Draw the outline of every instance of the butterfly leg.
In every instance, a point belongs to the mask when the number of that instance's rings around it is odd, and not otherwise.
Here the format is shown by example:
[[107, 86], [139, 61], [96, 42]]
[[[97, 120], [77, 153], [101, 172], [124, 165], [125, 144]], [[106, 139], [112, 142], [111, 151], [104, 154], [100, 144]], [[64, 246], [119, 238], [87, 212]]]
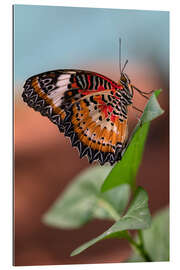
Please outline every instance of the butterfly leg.
[[148, 92], [144, 92], [140, 90], [136, 87], [133, 85], [131, 85], [131, 89], [134, 89], [145, 98], [148, 99], [150, 98], [145, 95], [150, 95], [154, 93], [154, 91], [153, 90]]
[[[136, 115], [136, 119], [140, 122], [140, 126], [142, 126], [142, 123], [141, 118]], [[132, 105], [132, 108], [138, 111], [139, 112], [143, 113], [143, 111]]]
[[136, 107], [132, 105], [132, 108], [142, 113], [143, 113], [143, 111]]

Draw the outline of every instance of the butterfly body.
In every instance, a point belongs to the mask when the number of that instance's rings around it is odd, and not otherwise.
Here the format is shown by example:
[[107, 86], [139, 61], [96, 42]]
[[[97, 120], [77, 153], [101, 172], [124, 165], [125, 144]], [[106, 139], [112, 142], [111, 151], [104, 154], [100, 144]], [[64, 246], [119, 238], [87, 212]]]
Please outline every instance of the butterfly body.
[[77, 147], [80, 153], [80, 157], [87, 155], [90, 163], [97, 159], [101, 165], [108, 162], [112, 165], [116, 162], [121, 159], [123, 150], [125, 149], [128, 134], [127, 117], [127, 107], [132, 104], [133, 91], [130, 86], [130, 82], [126, 74], [122, 73], [120, 81], [117, 83], [110, 79], [98, 73], [90, 71], [64, 69], [66, 70], [56, 70], [43, 73], [34, 76], [28, 79], [25, 84], [22, 96], [24, 101], [31, 107], [43, 115], [48, 117], [52, 122], [58, 126], [60, 132], [64, 132], [64, 135], [69, 137], [73, 146]]

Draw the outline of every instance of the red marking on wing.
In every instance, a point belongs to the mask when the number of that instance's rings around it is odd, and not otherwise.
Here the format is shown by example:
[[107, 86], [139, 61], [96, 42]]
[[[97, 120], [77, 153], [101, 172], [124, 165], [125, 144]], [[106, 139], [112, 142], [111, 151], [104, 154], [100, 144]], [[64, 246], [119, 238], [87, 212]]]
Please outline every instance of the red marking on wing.
[[106, 89], [102, 86], [99, 86], [98, 89], [98, 91], [101, 91]]
[[90, 80], [90, 75], [87, 75], [88, 81], [89, 87], [91, 83]]
[[100, 110], [104, 113], [106, 119], [108, 116], [108, 112], [112, 113], [111, 112], [113, 111], [113, 107], [110, 105], [108, 105], [103, 101], [101, 96], [97, 96], [99, 97], [95, 97], [95, 99], [98, 103], [98, 106]]
[[102, 105], [102, 110], [105, 115], [105, 118], [109, 117], [108, 116], [108, 112], [107, 107], [105, 104], [103, 107]]
[[112, 106], [108, 105], [104, 105], [106, 104], [102, 105], [102, 111], [104, 112], [106, 119], [108, 116], [108, 112], [110, 112], [111, 113], [113, 109]]
[[113, 113], [111, 116], [111, 119], [109, 119], [113, 122], [115, 122], [116, 118], [117, 120], [117, 115], [116, 117]]
[[108, 107], [108, 111], [111, 112], [113, 111], [113, 107], [110, 105], [106, 106]]
[[73, 82], [71, 85], [72, 88], [77, 88], [78, 87], [76, 82]]
[[102, 75], [98, 73], [94, 73], [99, 77], [100, 77], [105, 80], [107, 81], [115, 88], [123, 89], [123, 86], [121, 85], [116, 85], [118, 84], [114, 82], [110, 79], [109, 78]]

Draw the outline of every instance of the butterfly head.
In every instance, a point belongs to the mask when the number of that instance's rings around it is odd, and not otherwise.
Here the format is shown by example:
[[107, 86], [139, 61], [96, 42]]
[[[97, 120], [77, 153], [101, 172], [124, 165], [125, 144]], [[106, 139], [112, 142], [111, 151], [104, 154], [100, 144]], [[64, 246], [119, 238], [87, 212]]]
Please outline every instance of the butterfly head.
[[126, 73], [121, 72], [120, 81], [120, 83], [127, 85], [131, 84], [130, 83], [130, 80]]
[[133, 97], [133, 93], [130, 79], [129, 78], [126, 73], [122, 72], [121, 71], [120, 80], [118, 81], [118, 85], [119, 85], [124, 88], [122, 89], [127, 92], [126, 93], [132, 98]]
[[131, 83], [131, 82], [129, 78], [126, 73], [122, 72], [121, 71], [120, 80], [118, 81], [118, 85], [120, 85], [126, 88], [129, 88]]
[[128, 60], [126, 60], [122, 69], [121, 71], [121, 64], [120, 67], [120, 77], [119, 84], [126, 85], [127, 87], [130, 83], [130, 80], [126, 73], [124, 73], [124, 70], [128, 62]]
[[118, 85], [119, 85], [126, 91], [128, 95], [132, 98], [133, 94], [131, 84], [131, 82], [129, 78], [125, 72], [124, 74], [124, 70], [128, 62], [128, 60], [126, 60], [122, 69], [121, 71], [121, 63], [120, 66], [120, 80], [118, 81]]

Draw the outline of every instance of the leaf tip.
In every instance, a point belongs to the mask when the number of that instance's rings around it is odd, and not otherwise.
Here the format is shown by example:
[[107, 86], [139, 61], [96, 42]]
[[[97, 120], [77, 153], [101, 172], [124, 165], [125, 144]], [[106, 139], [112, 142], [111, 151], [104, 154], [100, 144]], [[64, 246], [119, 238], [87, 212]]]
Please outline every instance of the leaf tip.
[[72, 257], [78, 255], [81, 251], [80, 252], [79, 248], [77, 248], [71, 252], [70, 257]]

